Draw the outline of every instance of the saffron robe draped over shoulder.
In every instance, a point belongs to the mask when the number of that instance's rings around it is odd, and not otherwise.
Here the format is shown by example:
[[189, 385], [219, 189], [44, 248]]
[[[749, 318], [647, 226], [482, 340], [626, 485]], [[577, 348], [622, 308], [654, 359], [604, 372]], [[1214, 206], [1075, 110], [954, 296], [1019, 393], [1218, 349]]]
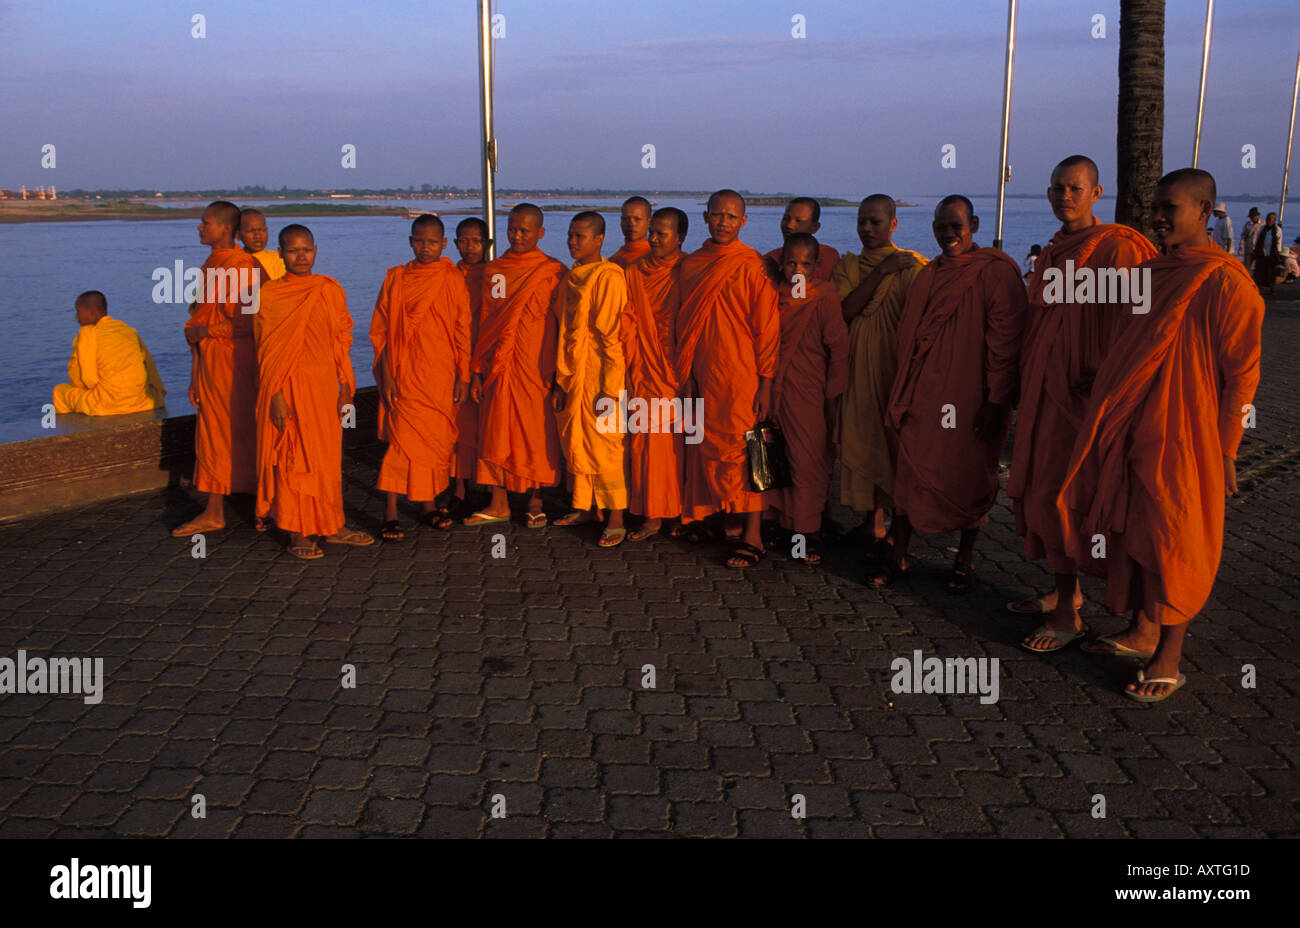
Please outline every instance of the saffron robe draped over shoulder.
[[834, 459], [826, 405], [843, 393], [847, 379], [848, 357], [848, 336], [836, 287], [826, 281], [809, 280], [805, 297], [795, 298], [789, 283], [780, 286], [780, 350], [773, 392], [775, 418], [784, 433], [792, 487], [769, 491], [764, 496], [777, 511], [782, 527], [800, 533], [811, 533], [820, 530], [823, 512], [829, 497]]
[[[841, 256], [837, 250], [819, 240], [818, 249], [818, 259], [810, 276], [815, 279], [825, 281], [830, 281], [834, 271], [841, 260]], [[783, 247], [779, 247], [764, 255], [780, 268], [782, 259]]]
[[470, 369], [484, 378], [479, 421], [477, 482], [517, 492], [556, 484], [561, 459], [550, 388], [554, 380], [557, 347], [556, 320], [551, 310], [552, 294], [566, 268], [559, 262], [536, 249], [522, 255], [510, 251], [485, 266], [479, 339]]
[[[836, 436], [840, 451], [840, 502], [859, 512], [892, 505], [897, 444], [897, 432], [886, 424], [888, 401], [897, 369], [898, 326], [907, 292], [928, 260], [917, 252], [909, 252], [917, 262], [913, 267], [887, 275], [880, 283], [866, 307], [848, 323], [849, 354], [847, 384], [841, 400]], [[861, 255], [846, 253], [830, 277], [842, 301], [864, 281], [886, 257], [901, 250], [892, 245], [864, 251]]]
[[[338, 405], [341, 386], [351, 395], [356, 387], [349, 355], [353, 321], [347, 310], [344, 290], [332, 277], [312, 274], [303, 276], [289, 275], [264, 286], [255, 325], [260, 384], [257, 404], [258, 440], [258, 476], [257, 515], [273, 517], [280, 529], [305, 535], [333, 535], [344, 527], [342, 487], [342, 426]], [[292, 414], [281, 432], [271, 420], [272, 398], [280, 393]]]
[[[594, 506], [604, 509], [625, 509], [627, 505], [624, 440], [617, 405], [625, 386], [625, 362], [621, 337], [621, 320], [629, 300], [623, 269], [607, 260], [571, 267], [560, 280], [552, 302], [558, 325], [555, 379], [566, 400], [556, 417], [559, 439], [573, 488], [572, 503], [575, 510], [586, 510]], [[612, 397], [615, 407], [598, 419], [595, 408], [597, 397]]]
[[201, 492], [222, 494], [257, 492], [257, 426], [255, 414], [258, 386], [258, 362], [253, 342], [254, 306], [242, 304], [239, 284], [226, 284], [224, 293], [208, 285], [209, 270], [238, 278], [241, 272], [257, 286], [265, 279], [260, 262], [239, 247], [214, 249], [202, 266], [203, 296], [195, 305], [185, 328], [207, 326], [207, 335], [191, 347], [195, 357], [194, 386], [198, 398], [194, 487]]
[[81, 326], [75, 339], [68, 369], [69, 382], [53, 387], [53, 404], [57, 414], [77, 413], [94, 416], [116, 415], [148, 411], [162, 406], [166, 392], [151, 355], [136, 331], [126, 323], [106, 315], [92, 325]]
[[[480, 413], [479, 406], [470, 396], [456, 410], [456, 439], [451, 468], [451, 477], [474, 481], [477, 475], [478, 422]], [[462, 261], [456, 264], [463, 275], [468, 293], [470, 318], [469, 327], [471, 360], [477, 343], [481, 313], [483, 275], [486, 263], [468, 264]]]
[[276, 280], [286, 275], [286, 267], [277, 250], [264, 249], [253, 254], [265, 271], [267, 280]]
[[649, 254], [650, 246], [647, 240], [643, 239], [632, 242], [627, 242], [616, 251], [608, 260], [625, 269], [639, 259]]
[[1017, 531], [1023, 538], [1026, 558], [1045, 558], [1052, 573], [1074, 573], [1077, 565], [1065, 553], [1063, 529], [1056, 502], [1073, 448], [1088, 406], [1089, 393], [1076, 390], [1082, 377], [1093, 378], [1131, 314], [1128, 304], [1115, 300], [1104, 303], [1057, 302], [1055, 292], [1046, 285], [1059, 274], [1064, 276], [1067, 261], [1072, 261], [1071, 271], [1085, 268], [1094, 273], [1119, 268], [1129, 278], [1128, 270], [1156, 256], [1156, 249], [1143, 234], [1123, 225], [1100, 223], [1075, 233], [1058, 232], [1039, 255], [1029, 286], [1029, 308], [1021, 367], [1021, 400], [1017, 415], [1014, 451], [1007, 491], [1013, 502]]
[[644, 428], [630, 429], [627, 439], [629, 510], [650, 519], [678, 517], [681, 513], [683, 449], [679, 380], [676, 368], [676, 324], [681, 302], [679, 270], [680, 257], [665, 262], [648, 255], [626, 269], [628, 304], [622, 318], [621, 334], [627, 367], [627, 389], [630, 403], [638, 399], [646, 403]]
[[977, 247], [955, 258], [940, 255], [923, 269], [908, 292], [899, 328], [898, 370], [890, 399], [888, 423], [899, 430], [899, 448], [894, 497], [895, 506], [920, 532], [937, 533], [983, 525], [998, 493], [998, 462], [1011, 416], [1005, 416], [1003, 430], [989, 442], [978, 439], [974, 426], [975, 416], [984, 401], [1013, 407], [1017, 396], [1019, 358], [1027, 301], [1018, 265], [999, 249]]
[[755, 512], [764, 509], [762, 494], [753, 492], [748, 484], [745, 433], [755, 426], [754, 401], [761, 377], [774, 377], [780, 344], [777, 290], [767, 276], [760, 254], [739, 240], [721, 246], [708, 239], [700, 249], [680, 259], [682, 302], [677, 325], [677, 371], [680, 382], [694, 381], [697, 396], [702, 400], [702, 441], [685, 447], [683, 516], [698, 520], [716, 512]]
[[378, 490], [403, 494], [413, 501], [430, 502], [447, 486], [456, 435], [456, 409], [453, 400], [456, 382], [469, 382], [470, 340], [469, 296], [463, 275], [448, 258], [424, 266], [415, 261], [389, 269], [376, 301], [369, 337], [374, 348], [376, 383], [392, 377], [398, 397], [391, 409], [380, 399], [379, 437], [390, 442], [378, 477]]
[[[1099, 371], [1057, 503], [1066, 529], [1066, 550], [1085, 570], [1107, 576], [1106, 604], [1116, 613], [1154, 603], [1154, 622], [1181, 625], [1201, 610], [1209, 596], [1221, 560], [1226, 489], [1224, 458], [1235, 459], [1258, 383], [1263, 300], [1242, 263], [1213, 244], [1152, 259], [1141, 266], [1152, 270], [1152, 296], [1149, 313], [1133, 316], [1111, 348]], [[1106, 541], [1105, 559], [1093, 558], [1098, 533]]]

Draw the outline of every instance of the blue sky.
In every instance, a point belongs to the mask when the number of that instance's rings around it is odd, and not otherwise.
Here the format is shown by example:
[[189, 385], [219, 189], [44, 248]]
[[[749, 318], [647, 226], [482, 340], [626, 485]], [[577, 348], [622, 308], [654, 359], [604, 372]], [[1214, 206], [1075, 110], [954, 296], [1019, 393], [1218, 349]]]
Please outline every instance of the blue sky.
[[[497, 43], [497, 127], [502, 187], [735, 188], [820, 194], [991, 192], [996, 182], [1006, 5], [1002, 0], [743, 0], [663, 0], [654, 4], [579, 0], [496, 0], [507, 32]], [[0, 0], [0, 80], [6, 88], [5, 131], [0, 136], [0, 186], [119, 187], [367, 187], [479, 183], [476, 3], [472, 0], [373, 3], [200, 0], [124, 3]], [[1012, 193], [1039, 193], [1054, 162], [1076, 151], [1094, 156], [1113, 190], [1119, 0], [1021, 0], [1011, 143]], [[1300, 21], [1294, 0], [1234, 0], [1218, 3], [1200, 159], [1225, 192], [1278, 195]], [[1205, 4], [1199, 0], [1169, 0], [1166, 33], [1166, 169], [1190, 164]], [[57, 145], [57, 168], [42, 171], [39, 152], [46, 142]], [[205, 15], [207, 38], [191, 38], [191, 14]], [[339, 164], [344, 143], [357, 147], [356, 169]], [[939, 166], [945, 143], [957, 148], [957, 168]], [[656, 168], [642, 169], [642, 145], [656, 145]], [[1241, 148], [1256, 145], [1257, 168], [1243, 169]], [[793, 15], [806, 17], [806, 39], [791, 38]], [[1106, 39], [1092, 38], [1092, 17], [1106, 16]]]

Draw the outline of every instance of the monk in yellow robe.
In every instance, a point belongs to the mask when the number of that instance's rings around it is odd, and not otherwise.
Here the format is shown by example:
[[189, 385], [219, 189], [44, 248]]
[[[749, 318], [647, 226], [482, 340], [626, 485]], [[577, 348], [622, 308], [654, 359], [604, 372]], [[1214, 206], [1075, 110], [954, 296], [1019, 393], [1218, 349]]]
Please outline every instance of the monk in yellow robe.
[[[224, 497], [236, 493], [255, 494], [257, 487], [257, 426], [255, 416], [258, 365], [253, 338], [253, 321], [259, 306], [259, 289], [266, 276], [261, 264], [250, 254], [234, 245], [240, 217], [239, 208], [225, 200], [209, 204], [198, 227], [200, 242], [212, 249], [202, 267], [199, 292], [184, 330], [192, 355], [189, 401], [197, 410], [194, 487], [208, 496], [203, 514], [172, 531], [178, 537], [225, 528]], [[255, 527], [266, 530], [260, 520]]]
[[606, 510], [609, 516], [599, 541], [601, 548], [620, 545], [627, 535], [622, 521], [627, 504], [624, 439], [618, 406], [625, 393], [625, 363], [621, 340], [621, 319], [629, 300], [622, 268], [601, 258], [605, 229], [604, 219], [597, 212], [587, 211], [576, 214], [569, 227], [568, 247], [574, 263], [556, 287], [553, 306], [558, 322], [554, 401], [560, 443], [567, 464], [573, 511], [557, 520], [555, 525], [570, 525], [585, 521], [599, 510]]
[[635, 261], [649, 253], [650, 246], [647, 240], [652, 208], [648, 200], [640, 196], [632, 196], [622, 204], [620, 218], [620, 228], [624, 238], [624, 244], [608, 259], [624, 269]]
[[[756, 565], [764, 553], [760, 524], [765, 500], [748, 479], [746, 434], [772, 413], [773, 385], [780, 343], [777, 290], [765, 271], [762, 256], [738, 238], [747, 218], [743, 196], [726, 188], [711, 195], [704, 216], [710, 235], [700, 249], [682, 258], [680, 265], [682, 300], [677, 329], [677, 370], [687, 400], [702, 399], [705, 426], [700, 443], [686, 445], [683, 491], [683, 514], [697, 523], [718, 512], [734, 522], [743, 519], [740, 540], [724, 562], [735, 569]], [[707, 529], [691, 524], [685, 534], [689, 541], [707, 537]]]
[[266, 248], [269, 238], [269, 231], [263, 214], [255, 208], [246, 208], [240, 211], [240, 222], [237, 236], [244, 246], [244, 250], [255, 257], [265, 270], [268, 279], [273, 280], [284, 276], [286, 272], [284, 264], [278, 252]]
[[628, 429], [627, 444], [629, 510], [646, 521], [628, 536], [629, 541], [643, 540], [659, 532], [665, 519], [675, 519], [681, 515], [684, 421], [676, 367], [676, 324], [681, 301], [679, 266], [689, 218], [681, 209], [667, 207], [654, 211], [648, 237], [651, 252], [625, 269], [629, 302], [623, 316], [621, 334], [627, 366], [627, 389], [630, 403], [652, 404], [648, 412], [642, 406], [645, 428]]
[[[810, 197], [796, 197], [787, 204], [780, 225], [783, 241], [788, 240], [791, 235], [799, 233], [815, 236], [820, 228], [820, 201]], [[819, 257], [812, 275], [813, 279], [828, 281], [840, 259], [839, 251], [819, 241]], [[773, 280], [779, 282], [783, 279], [782, 262], [783, 247], [779, 247], [764, 255], [764, 263]]]
[[470, 349], [469, 295], [462, 272], [441, 253], [447, 241], [441, 219], [428, 213], [413, 221], [409, 240], [415, 260], [388, 270], [372, 315], [370, 337], [375, 353], [374, 373], [380, 396], [379, 437], [389, 443], [379, 474], [377, 488], [387, 494], [381, 536], [387, 542], [406, 538], [396, 512], [399, 493], [422, 504], [419, 522], [443, 530], [455, 524], [449, 509], [435, 506], [436, 497], [447, 487], [455, 443], [457, 407], [468, 397]]
[[842, 504], [867, 515], [859, 531], [871, 541], [870, 555], [877, 558], [886, 554], [885, 509], [892, 506], [898, 435], [886, 423], [888, 401], [897, 369], [898, 324], [908, 290], [927, 262], [921, 254], [897, 248], [891, 240], [898, 223], [894, 199], [880, 193], [863, 199], [858, 209], [857, 230], [863, 249], [861, 254], [845, 253], [830, 277], [839, 294], [850, 343], [847, 386], [841, 401], [836, 437], [841, 457], [840, 487]]
[[1106, 576], [1106, 604], [1115, 614], [1132, 610], [1133, 617], [1126, 631], [1096, 641], [1098, 651], [1145, 662], [1124, 692], [1131, 699], [1146, 703], [1164, 700], [1187, 682], [1179, 667], [1188, 624], [1207, 602], [1221, 561], [1226, 497], [1238, 493], [1235, 461], [1245, 428], [1254, 415], [1253, 398], [1259, 382], [1264, 301], [1240, 261], [1210, 241], [1206, 227], [1218, 195], [1213, 177], [1206, 171], [1182, 168], [1162, 178], [1152, 198], [1153, 230], [1163, 253], [1138, 267], [1139, 273], [1151, 272], [1144, 306], [1133, 300], [1134, 313], [1097, 371], [1090, 402], [1057, 502], [1066, 530], [1066, 551], [1085, 570]]
[[313, 536], [323, 536], [325, 541], [349, 545], [370, 545], [373, 537], [345, 526], [342, 491], [342, 417], [356, 390], [349, 354], [353, 325], [343, 289], [333, 278], [312, 273], [317, 251], [310, 229], [293, 223], [279, 232], [280, 251], [286, 265], [287, 275], [262, 287], [260, 309], [255, 318], [255, 337], [259, 369], [257, 462], [258, 466], [257, 513], [290, 534], [289, 553], [306, 561], [324, 556]]
[[58, 384], [53, 391], [53, 404], [57, 414], [77, 413], [94, 416], [116, 415], [148, 411], [162, 406], [166, 393], [151, 355], [135, 330], [125, 323], [108, 316], [106, 298], [102, 292], [94, 290], [80, 294], [75, 301], [75, 314], [80, 327], [68, 365], [70, 383]]
[[508, 521], [510, 513], [507, 492], [529, 493], [526, 526], [539, 529], [547, 524], [539, 488], [558, 483], [560, 454], [552, 397], [557, 353], [556, 319], [551, 307], [553, 293], [565, 267], [537, 247], [545, 233], [542, 210], [526, 202], [512, 208], [508, 221], [509, 251], [484, 267], [480, 330], [471, 365], [471, 396], [480, 407], [477, 482], [491, 488], [492, 497], [487, 507], [463, 520], [466, 526]]
[[[1053, 213], [1063, 224], [1036, 260], [1029, 284], [1029, 314], [1021, 366], [1021, 394], [1007, 495], [1013, 500], [1017, 532], [1024, 537], [1027, 559], [1045, 558], [1055, 581], [1053, 593], [1008, 603], [1008, 610], [1018, 614], [1047, 614], [1046, 620], [1021, 643], [1026, 649], [1044, 654], [1065, 647], [1085, 630], [1077, 610], [1082, 601], [1076, 562], [1066, 554], [1057, 498], [1089, 401], [1093, 379], [1120, 332], [1132, 317], [1129, 305], [1116, 295], [1074, 285], [1075, 279], [1091, 274], [1089, 282], [1113, 279], [1115, 270], [1130, 278], [1130, 269], [1156, 256], [1156, 249], [1144, 235], [1126, 226], [1098, 222], [1091, 209], [1103, 193], [1095, 162], [1077, 154], [1060, 162], [1052, 173], [1047, 194]], [[1128, 279], [1122, 293], [1129, 295]]]

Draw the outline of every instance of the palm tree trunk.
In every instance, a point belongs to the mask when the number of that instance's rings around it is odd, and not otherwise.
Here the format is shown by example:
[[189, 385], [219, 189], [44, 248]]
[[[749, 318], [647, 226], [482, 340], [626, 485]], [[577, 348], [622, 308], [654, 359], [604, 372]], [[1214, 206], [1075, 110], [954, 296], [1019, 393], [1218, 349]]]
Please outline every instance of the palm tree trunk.
[[1165, 0], [1121, 0], [1118, 71], [1117, 182], [1115, 220], [1151, 236], [1151, 201], [1156, 184], [1163, 173], [1164, 91], [1164, 38]]

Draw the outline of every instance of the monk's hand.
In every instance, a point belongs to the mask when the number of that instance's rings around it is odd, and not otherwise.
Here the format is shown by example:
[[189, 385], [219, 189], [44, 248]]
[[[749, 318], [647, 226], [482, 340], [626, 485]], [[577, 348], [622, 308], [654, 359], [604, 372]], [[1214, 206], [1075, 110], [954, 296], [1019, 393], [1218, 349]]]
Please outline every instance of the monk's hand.
[[472, 375], [470, 386], [470, 397], [476, 403], [482, 402], [483, 383], [483, 379], [481, 374], [476, 373]]
[[454, 386], [453, 395], [453, 405], [459, 405], [464, 404], [469, 397], [471, 388], [470, 383], [458, 380]]
[[289, 419], [292, 418], [292, 413], [282, 395], [282, 393], [278, 393], [271, 399], [270, 410], [270, 414], [272, 423], [278, 431], [283, 432]]
[[343, 384], [340, 384], [337, 400], [337, 412], [340, 417], [344, 412], [344, 407], [351, 403], [352, 399], [352, 395], [347, 386]]
[[187, 388], [187, 392], [190, 403], [197, 409], [200, 405], [199, 400], [199, 395], [195, 383], [191, 382]]
[[983, 441], [995, 440], [1000, 434], [1005, 420], [1006, 408], [1003, 404], [994, 403], [986, 400], [981, 405], [977, 411], [974, 420], [974, 428], [979, 439]]
[[551, 388], [551, 396], [553, 407], [556, 412], [562, 412], [566, 404], [566, 396], [563, 390], [558, 385], [553, 384]]
[[768, 419], [772, 406], [772, 380], [768, 378], [760, 378], [760, 384], [756, 393], [754, 403], [754, 411], [757, 421]]
[[1226, 497], [1234, 497], [1239, 493], [1234, 459], [1225, 455], [1223, 459]]

